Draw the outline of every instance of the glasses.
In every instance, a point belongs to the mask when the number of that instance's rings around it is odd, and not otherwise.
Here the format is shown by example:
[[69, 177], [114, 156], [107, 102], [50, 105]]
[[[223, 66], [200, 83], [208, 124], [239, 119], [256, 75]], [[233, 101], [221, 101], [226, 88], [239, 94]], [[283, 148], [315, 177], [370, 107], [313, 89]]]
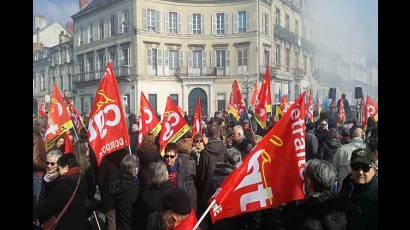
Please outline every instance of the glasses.
[[48, 165], [54, 166], [55, 164], [55, 162], [46, 162], [47, 166]]
[[353, 164], [355, 165], [351, 165], [352, 170], [357, 171], [361, 170], [360, 169], [364, 171], [362, 172], [369, 172], [369, 171], [371, 167], [371, 166], [364, 164]]
[[167, 159], [173, 159], [177, 156], [175, 155], [164, 155], [164, 158]]

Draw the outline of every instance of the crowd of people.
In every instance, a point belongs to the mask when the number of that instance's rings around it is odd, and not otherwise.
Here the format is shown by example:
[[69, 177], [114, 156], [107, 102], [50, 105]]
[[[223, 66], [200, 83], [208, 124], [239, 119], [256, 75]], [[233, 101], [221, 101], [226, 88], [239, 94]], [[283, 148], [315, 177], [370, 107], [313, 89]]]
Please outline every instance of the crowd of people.
[[[99, 221], [100, 229], [192, 229], [196, 222], [208, 207], [208, 200], [227, 177], [242, 161], [264, 136], [279, 121], [278, 117], [270, 117], [266, 128], [254, 130], [252, 116], [237, 121], [227, 113], [217, 112], [214, 116], [204, 120], [203, 133], [191, 135], [190, 131], [175, 143], [170, 143], [165, 147], [164, 156], [160, 155], [158, 137], [149, 134], [144, 137], [141, 144], [137, 146], [138, 128], [137, 117], [133, 114], [128, 117], [131, 154], [127, 148], [119, 150], [104, 157], [101, 164], [97, 166], [96, 158], [88, 142], [88, 137], [84, 128], [78, 135], [78, 139], [72, 134], [70, 140], [74, 147], [72, 153], [64, 153], [64, 138], [57, 140], [52, 150], [47, 153], [44, 147], [44, 132], [47, 125], [46, 119], [39, 117], [35, 118], [33, 124], [33, 226], [38, 230], [53, 217], [58, 218], [57, 229], [93, 229], [92, 216]], [[306, 122], [306, 166], [304, 172], [306, 196], [304, 200], [295, 201], [272, 208], [228, 218], [212, 223], [208, 214], [198, 227], [203, 230], [212, 229], [324, 229], [328, 230], [339, 229], [377, 229], [378, 171], [378, 144], [377, 123], [370, 117], [367, 127], [361, 127], [356, 118], [339, 127], [326, 113], [321, 113], [315, 122]], [[192, 123], [192, 116], [184, 116], [188, 124]], [[95, 213], [101, 213], [101, 219]]]

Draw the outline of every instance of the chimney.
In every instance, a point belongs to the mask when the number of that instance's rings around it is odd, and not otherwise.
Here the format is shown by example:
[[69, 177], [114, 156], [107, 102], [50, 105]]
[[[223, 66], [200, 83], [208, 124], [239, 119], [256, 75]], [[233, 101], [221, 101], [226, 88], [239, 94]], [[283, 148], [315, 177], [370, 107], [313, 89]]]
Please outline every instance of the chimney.
[[79, 2], [80, 10], [84, 9], [88, 4], [88, 0], [79, 0]]
[[46, 26], [47, 26], [47, 24], [46, 20], [44, 16], [35, 16], [34, 19], [34, 31], [40, 30]]

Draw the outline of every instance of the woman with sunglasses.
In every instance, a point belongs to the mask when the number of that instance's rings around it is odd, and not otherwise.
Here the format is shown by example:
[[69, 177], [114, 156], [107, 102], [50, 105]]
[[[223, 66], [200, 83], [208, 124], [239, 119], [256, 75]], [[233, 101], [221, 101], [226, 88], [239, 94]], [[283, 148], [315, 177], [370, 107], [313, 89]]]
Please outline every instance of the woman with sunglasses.
[[192, 150], [190, 154], [190, 155], [195, 161], [197, 166], [199, 164], [200, 152], [204, 149], [204, 145], [202, 137], [202, 135], [198, 133], [197, 133], [193, 136], [192, 141]]

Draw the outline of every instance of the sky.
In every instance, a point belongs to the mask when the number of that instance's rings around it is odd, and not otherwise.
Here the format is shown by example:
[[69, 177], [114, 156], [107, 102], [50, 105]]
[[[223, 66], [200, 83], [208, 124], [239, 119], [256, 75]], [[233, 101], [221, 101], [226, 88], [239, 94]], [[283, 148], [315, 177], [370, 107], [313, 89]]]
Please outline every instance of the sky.
[[79, 11], [79, 0], [33, 0], [33, 16], [41, 15], [45, 16], [48, 24], [54, 22], [58, 22], [64, 26], [65, 26], [68, 21], [72, 22], [71, 16]]

